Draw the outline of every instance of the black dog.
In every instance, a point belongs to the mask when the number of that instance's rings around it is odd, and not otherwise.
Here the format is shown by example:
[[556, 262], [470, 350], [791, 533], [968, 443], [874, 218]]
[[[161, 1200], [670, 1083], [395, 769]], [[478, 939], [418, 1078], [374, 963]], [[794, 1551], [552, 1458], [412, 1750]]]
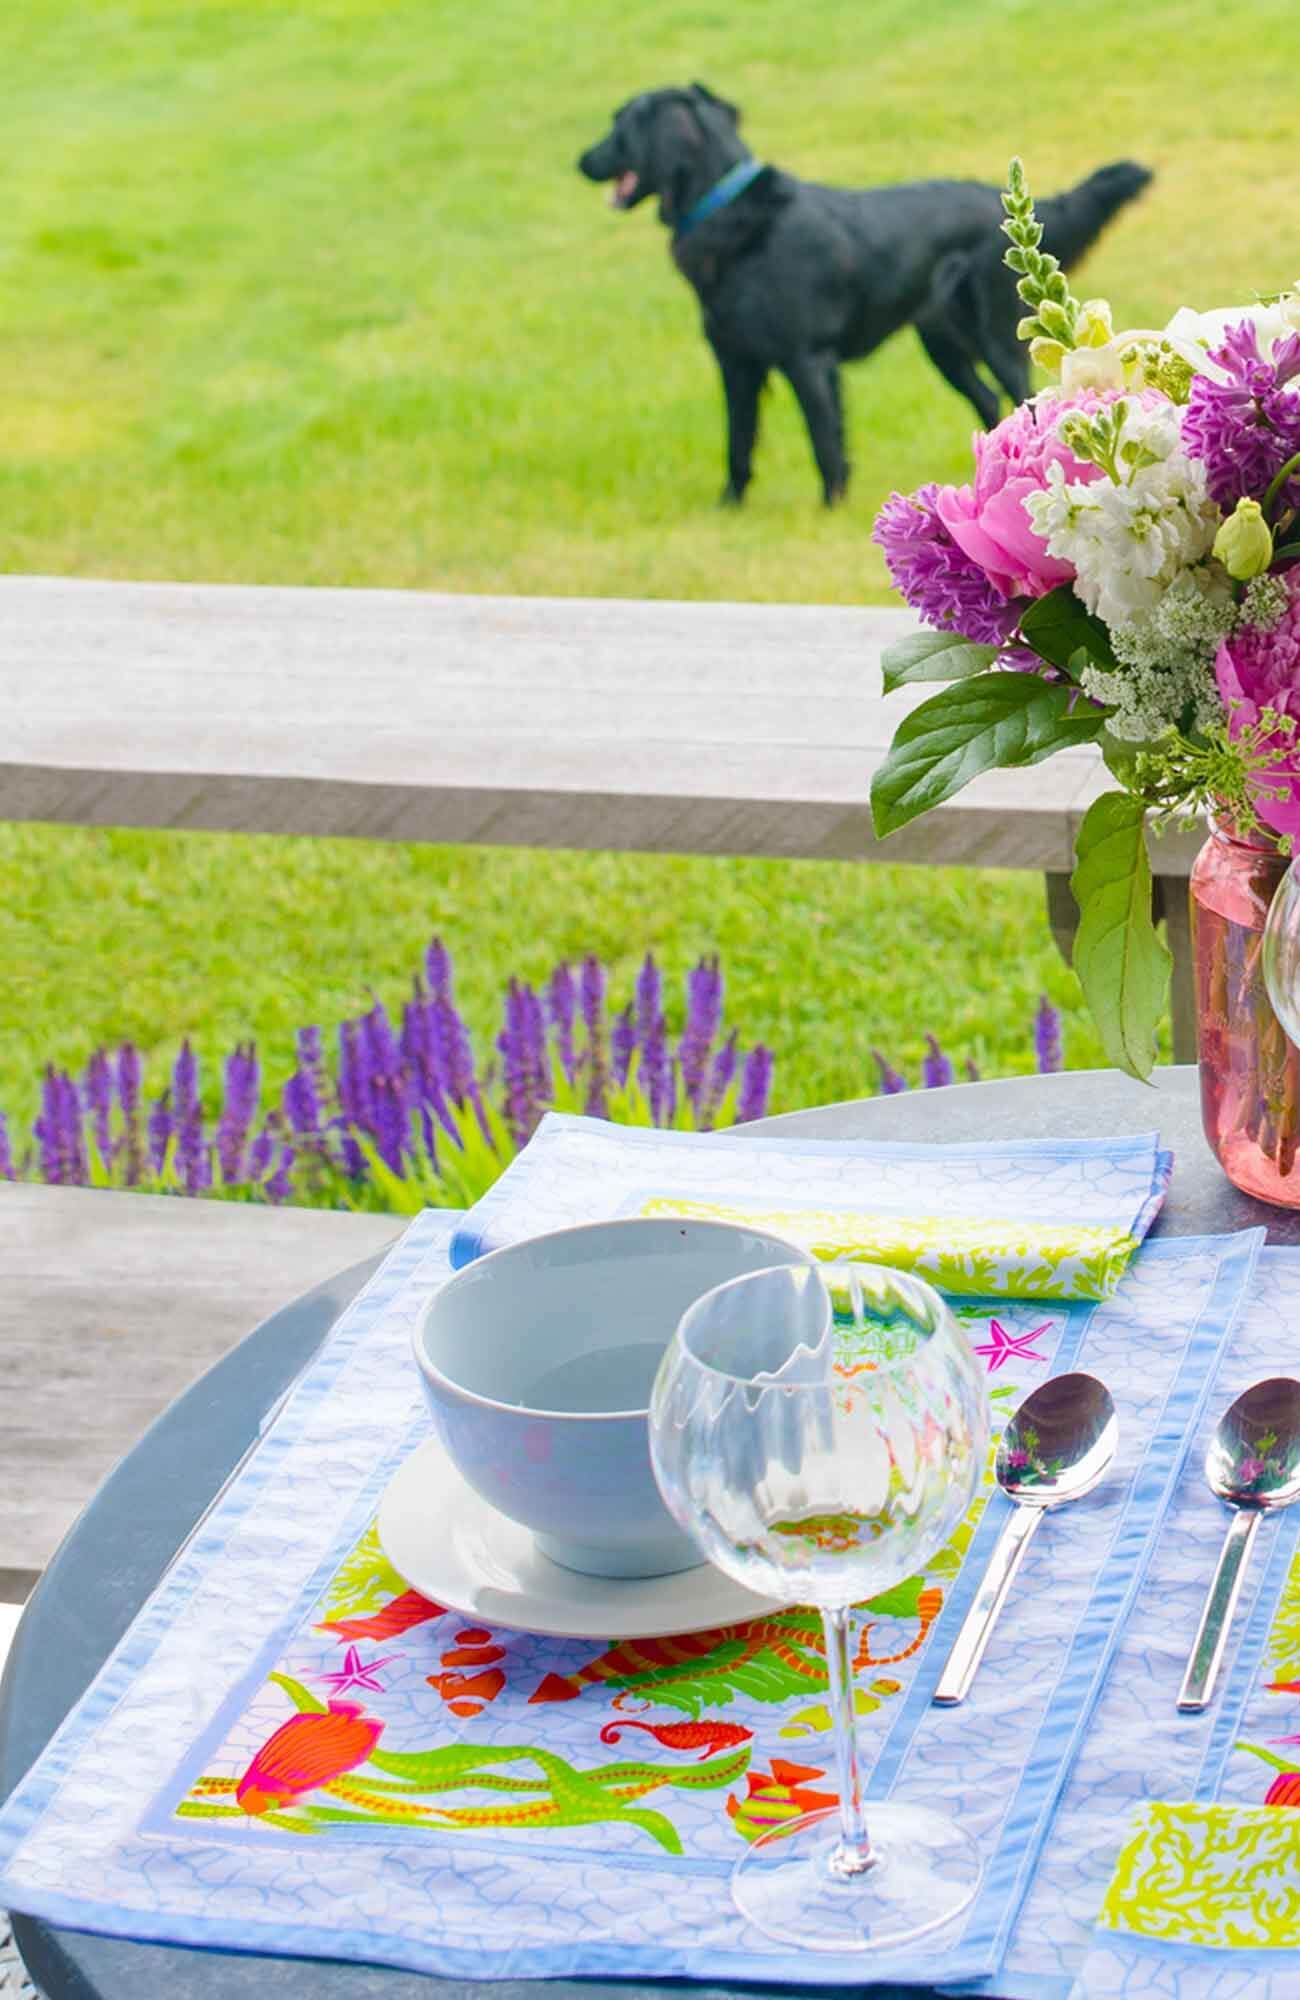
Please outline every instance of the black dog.
[[[841, 497], [848, 481], [839, 375], [840, 362], [865, 356], [907, 323], [915, 324], [927, 354], [951, 384], [970, 399], [985, 426], [997, 421], [1000, 399], [975, 368], [984, 363], [1014, 401], [1028, 394], [1028, 371], [1014, 331], [1021, 310], [1011, 275], [1003, 267], [999, 190], [970, 181], [921, 182], [861, 191], [811, 185], [753, 159], [739, 137], [739, 111], [699, 83], [641, 94], [617, 111], [609, 134], [582, 155], [578, 169], [593, 182], [615, 182], [610, 201], [622, 210], [657, 195], [660, 220], [673, 231], [672, 258], [701, 298], [705, 332], [721, 368], [728, 413], [728, 477], [723, 502], [739, 503], [750, 480], [760, 392], [773, 368], [787, 375], [806, 419], [827, 505]], [[1113, 214], [1152, 178], [1134, 163], [1102, 168], [1079, 186], [1040, 205], [1045, 245], [1067, 267], [1085, 252]]]

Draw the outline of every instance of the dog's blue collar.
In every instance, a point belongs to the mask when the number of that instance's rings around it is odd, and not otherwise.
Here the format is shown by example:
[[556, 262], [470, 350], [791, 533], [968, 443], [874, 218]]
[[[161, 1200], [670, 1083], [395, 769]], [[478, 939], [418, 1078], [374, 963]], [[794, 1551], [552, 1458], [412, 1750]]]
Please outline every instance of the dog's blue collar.
[[764, 163], [750, 156], [739, 162], [730, 169], [689, 209], [676, 226], [675, 235], [679, 239], [689, 234], [700, 224], [736, 199], [764, 170]]

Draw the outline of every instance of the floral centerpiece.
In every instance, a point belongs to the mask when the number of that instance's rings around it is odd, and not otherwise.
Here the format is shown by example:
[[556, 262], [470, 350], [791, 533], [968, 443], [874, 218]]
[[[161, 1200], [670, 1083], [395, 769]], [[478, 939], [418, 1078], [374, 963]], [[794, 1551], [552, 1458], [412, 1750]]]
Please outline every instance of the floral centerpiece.
[[1278, 1168], [1290, 1174], [1299, 1079], [1263, 992], [1259, 946], [1271, 883], [1281, 877], [1300, 813], [1300, 293], [1215, 313], [1178, 312], [1165, 328], [1115, 331], [1107, 302], [1075, 300], [1056, 259], [1045, 253], [1021, 163], [1013, 162], [1004, 201], [1009, 264], [1027, 310], [1019, 330], [1051, 384], [987, 434], [976, 437], [973, 481], [889, 498], [874, 527], [895, 585], [928, 627], [887, 651], [884, 684], [950, 683], [907, 714], [872, 785], [874, 825], [883, 836], [946, 800], [984, 770], [1037, 763], [1064, 748], [1095, 741], [1116, 784], [1089, 807], [1077, 835], [1075, 968], [1111, 1061], [1139, 1078], [1150, 1075], [1171, 962], [1153, 922], [1147, 828], [1171, 817], [1207, 813], [1226, 840], [1267, 862], [1200, 869], [1218, 883], [1202, 899], [1199, 952], [1202, 1074], [1210, 1025], [1230, 1038], [1250, 1018], [1245, 1058], [1212, 1049], [1210, 1063], [1232, 1074], [1230, 1121], [1249, 1149], [1271, 1156], [1269, 1194], [1277, 1200]]

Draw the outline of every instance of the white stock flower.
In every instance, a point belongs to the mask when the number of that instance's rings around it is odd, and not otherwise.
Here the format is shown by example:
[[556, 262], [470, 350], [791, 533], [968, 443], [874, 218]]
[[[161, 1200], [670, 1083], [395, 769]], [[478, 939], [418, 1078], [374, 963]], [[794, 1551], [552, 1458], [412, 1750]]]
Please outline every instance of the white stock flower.
[[1090, 611], [1112, 626], [1130, 625], [1154, 614], [1171, 582], [1208, 554], [1220, 521], [1219, 509], [1207, 497], [1204, 468], [1184, 452], [1179, 441], [1179, 411], [1166, 401], [1126, 401], [1116, 480], [1108, 475], [1091, 482], [1069, 481], [1059, 462], [1049, 467], [1047, 490], [1026, 496], [1024, 503], [1035, 530], [1045, 541], [1050, 554], [1073, 565], [1076, 572], [1075, 591]]
[[1200, 312], [1188, 307], [1180, 308], [1169, 321], [1162, 336], [1199, 371], [1226, 380], [1225, 372], [1207, 360], [1207, 350], [1220, 345], [1229, 328], [1247, 320], [1254, 326], [1262, 355], [1267, 360], [1278, 342], [1300, 329], [1300, 294], [1292, 292], [1271, 304], [1255, 303]]

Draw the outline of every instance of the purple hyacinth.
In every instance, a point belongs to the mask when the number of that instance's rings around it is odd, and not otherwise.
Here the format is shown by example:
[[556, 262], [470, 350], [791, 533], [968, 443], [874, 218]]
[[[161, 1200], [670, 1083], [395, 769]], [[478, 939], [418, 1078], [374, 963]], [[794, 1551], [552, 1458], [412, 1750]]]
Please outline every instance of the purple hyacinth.
[[216, 1149], [223, 1183], [228, 1186], [238, 1183], [243, 1177], [245, 1147], [257, 1110], [260, 1093], [260, 1068], [254, 1043], [237, 1044], [224, 1065], [224, 1098], [216, 1134]]
[[[1294, 333], [1277, 342], [1269, 360], [1261, 356], [1255, 327], [1248, 319], [1231, 327], [1208, 358], [1227, 375], [1224, 381], [1202, 371], [1194, 376], [1181, 426], [1182, 440], [1189, 453], [1203, 463], [1210, 497], [1227, 511], [1241, 498], [1262, 499], [1272, 479], [1300, 448], [1300, 334]], [[1286, 506], [1300, 505], [1300, 476], [1288, 479], [1281, 495]]]
[[723, 979], [718, 956], [702, 958], [687, 976], [687, 1016], [677, 1053], [683, 1086], [688, 1100], [697, 1113], [706, 1082], [709, 1060], [714, 1042], [721, 1028], [723, 1007]]
[[983, 570], [961, 550], [937, 514], [938, 485], [930, 482], [911, 495], [892, 494], [876, 517], [871, 537], [883, 550], [892, 581], [902, 597], [932, 627], [952, 630], [977, 643], [1000, 645], [1017, 626], [1019, 609], [1015, 601], [1004, 598]]
[[954, 1082], [953, 1065], [942, 1049], [936, 1037], [926, 1033], [927, 1053], [923, 1060], [923, 1083], [925, 1088], [938, 1088], [950, 1085]]
[[871, 1053], [877, 1067], [879, 1075], [878, 1094], [897, 1094], [907, 1091], [909, 1087], [906, 1079], [901, 1072], [891, 1066], [879, 1050], [873, 1049]]
[[771, 1086], [774, 1063], [772, 1053], [760, 1043], [747, 1055], [742, 1072], [735, 1117], [738, 1124], [763, 1117], [766, 1110]]
[[1043, 1074], [1060, 1072], [1063, 1068], [1063, 1055], [1061, 1037], [1061, 1016], [1043, 994], [1039, 1000], [1034, 1019], [1033, 1035], [1038, 1071]]
[[111, 1167], [115, 1150], [111, 1126], [115, 1079], [113, 1066], [106, 1052], [100, 1048], [94, 1052], [87, 1066], [84, 1082], [85, 1102], [91, 1114], [95, 1146], [105, 1167]]
[[7, 1120], [4, 1114], [0, 1112], [0, 1179], [15, 1181], [16, 1175], [13, 1160]]
[[584, 1108], [588, 1115], [604, 1117], [607, 1113], [608, 1065], [605, 1016], [606, 980], [604, 969], [592, 954], [583, 960], [579, 983], [579, 999], [586, 1037], [584, 1056], [586, 1080], [586, 1100]]
[[175, 1124], [170, 1107], [170, 1095], [165, 1090], [151, 1108], [147, 1122], [147, 1138], [150, 1167], [155, 1175], [161, 1175], [166, 1165], [170, 1146], [175, 1132]]
[[188, 1194], [198, 1194], [211, 1185], [211, 1157], [204, 1139], [197, 1059], [189, 1041], [184, 1039], [173, 1069], [173, 1100], [176, 1129], [176, 1169]]
[[574, 1037], [578, 1002], [577, 988], [571, 968], [563, 961], [554, 970], [548, 983], [546, 994], [546, 1010], [555, 1033], [555, 1044], [565, 1078], [571, 1086], [577, 1081], [578, 1063]]

